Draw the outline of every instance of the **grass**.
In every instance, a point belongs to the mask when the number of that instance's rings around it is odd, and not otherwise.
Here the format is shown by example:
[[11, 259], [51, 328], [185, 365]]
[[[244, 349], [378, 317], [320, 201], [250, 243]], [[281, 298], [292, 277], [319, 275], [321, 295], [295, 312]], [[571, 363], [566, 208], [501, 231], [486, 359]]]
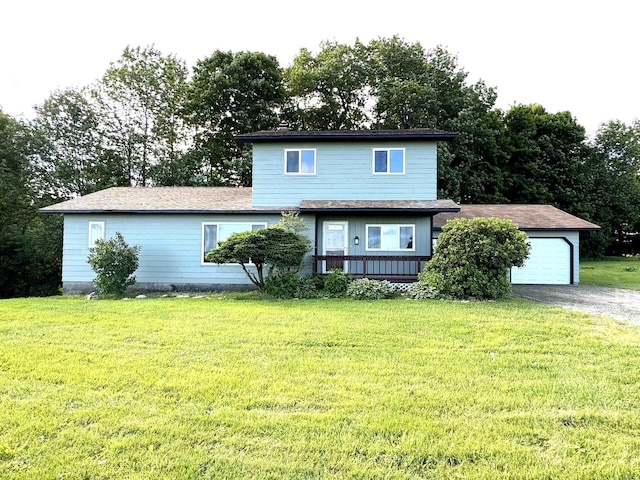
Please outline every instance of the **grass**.
[[281, 301], [210, 299], [153, 299], [138, 301], [101, 300], [96, 302], [70, 297], [0, 301], [0, 478], [144, 479], [255, 478], [398, 478], [536, 478], [632, 479], [640, 473], [640, 332], [637, 328], [601, 318], [518, 300], [478, 303], [394, 300], [373, 302], [339, 301]]
[[588, 285], [595, 285], [622, 288], [640, 291], [640, 257], [606, 257], [606, 258], [594, 260], [580, 260], [580, 283]]

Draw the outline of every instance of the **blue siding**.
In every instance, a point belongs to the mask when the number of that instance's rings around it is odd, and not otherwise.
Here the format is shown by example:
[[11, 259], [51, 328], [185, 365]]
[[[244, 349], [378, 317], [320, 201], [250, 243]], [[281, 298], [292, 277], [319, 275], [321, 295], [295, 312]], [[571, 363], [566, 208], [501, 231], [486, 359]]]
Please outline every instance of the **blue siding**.
[[[239, 265], [229, 265], [201, 264], [202, 222], [265, 222], [272, 226], [280, 220], [280, 215], [263, 215], [257, 214], [235, 215], [136, 215], [114, 214], [90, 215], [65, 215], [64, 222], [63, 269], [62, 276], [63, 283], [76, 282], [91, 282], [95, 276], [86, 259], [89, 253], [88, 240], [89, 221], [105, 221], [105, 238], [112, 238], [117, 231], [121, 233], [129, 245], [141, 245], [139, 268], [135, 274], [139, 283], [190, 284], [249, 285], [249, 281]], [[310, 227], [308, 232], [302, 232], [314, 241], [315, 231], [315, 218], [311, 216], [306, 219]]]
[[[306, 143], [284, 144], [258, 143], [253, 146], [253, 206], [298, 206], [302, 200], [435, 200], [437, 196], [437, 163], [435, 142], [405, 143], [396, 142], [380, 143]], [[372, 173], [373, 148], [405, 148], [405, 175], [392, 174], [384, 175]], [[316, 148], [316, 175], [284, 175], [284, 152], [285, 148], [290, 149]]]

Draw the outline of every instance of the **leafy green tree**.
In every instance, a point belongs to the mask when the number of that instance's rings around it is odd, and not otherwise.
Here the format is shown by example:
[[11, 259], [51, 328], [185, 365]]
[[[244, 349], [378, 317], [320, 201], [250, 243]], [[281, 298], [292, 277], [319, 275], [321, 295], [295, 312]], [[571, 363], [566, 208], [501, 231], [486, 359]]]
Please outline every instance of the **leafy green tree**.
[[199, 183], [216, 186], [251, 186], [251, 155], [249, 147], [241, 147], [236, 144], [233, 135], [271, 129], [278, 125], [278, 111], [284, 100], [284, 91], [282, 83], [282, 72], [275, 57], [258, 52], [226, 52], [217, 50], [210, 57], [198, 61], [194, 69], [183, 111], [190, 124], [195, 128], [195, 144], [188, 156], [188, 162], [200, 172]]
[[356, 39], [355, 45], [351, 46], [334, 42], [323, 42], [319, 53], [315, 55], [305, 48], [301, 49], [291, 65], [283, 71], [289, 100], [284, 110], [284, 117], [294, 128], [306, 130], [331, 130], [363, 128], [370, 123], [367, 112], [369, 64], [367, 48]]
[[62, 215], [35, 215], [30, 222], [26, 230], [24, 238], [24, 247], [28, 255], [28, 260], [22, 273], [28, 282], [24, 292], [30, 296], [48, 296], [60, 294], [62, 266], [63, 222]]
[[106, 240], [97, 240], [95, 247], [91, 248], [87, 261], [96, 274], [94, 281], [95, 285], [102, 293], [109, 294], [120, 295], [124, 294], [128, 286], [136, 284], [136, 277], [132, 274], [137, 270], [139, 263], [138, 257], [141, 247], [137, 246], [131, 246], [126, 243], [122, 234], [117, 232], [114, 238]]
[[540, 105], [515, 105], [505, 115], [505, 120], [509, 159], [504, 166], [505, 175], [504, 186], [505, 195], [511, 203], [541, 203], [550, 204], [574, 214], [582, 215], [589, 210], [584, 193], [588, 183], [588, 173], [584, 160], [589, 154], [585, 139], [585, 129], [576, 122], [569, 112], [549, 113]]
[[32, 193], [28, 185], [28, 132], [26, 127], [12, 118], [0, 112], [0, 297], [8, 297], [28, 295], [28, 286], [24, 273], [28, 260], [28, 253], [24, 244], [24, 238], [29, 224], [36, 212], [31, 200]]
[[61, 199], [90, 193], [102, 187], [106, 186], [99, 175], [102, 143], [99, 118], [95, 107], [84, 90], [67, 89], [53, 93], [42, 104], [36, 107], [36, 116], [32, 124], [34, 131], [40, 141], [38, 144], [37, 155], [32, 162], [39, 188], [50, 192]]
[[419, 280], [425, 282], [445, 295], [457, 298], [475, 297], [482, 299], [494, 299], [508, 295], [511, 290], [511, 285], [507, 277], [508, 268], [522, 266], [529, 253], [530, 247], [525, 235], [512, 221], [493, 218], [452, 219], [445, 224], [439, 237], [435, 254], [424, 270], [419, 276]]
[[56, 294], [60, 283], [62, 231], [61, 218], [55, 217], [44, 219], [39, 218], [36, 208], [46, 202], [46, 196], [33, 190], [30, 172], [29, 160], [32, 156], [34, 139], [30, 127], [0, 112], [0, 298], [35, 295]]
[[640, 121], [636, 120], [629, 125], [616, 121], [609, 122], [600, 126], [591, 144], [593, 151], [586, 163], [589, 173], [590, 184], [584, 193], [589, 199], [592, 210], [589, 219], [601, 226], [601, 231], [588, 234], [581, 244], [581, 254], [592, 257], [605, 254], [612, 255], [628, 254], [640, 252], [640, 241], [637, 236], [640, 231], [640, 212], [637, 207], [640, 203]]
[[382, 38], [371, 41], [368, 46], [370, 62], [368, 70], [369, 74], [370, 93], [375, 103], [372, 120], [374, 128], [393, 129], [405, 129], [423, 127], [435, 128], [437, 121], [433, 112], [436, 101], [436, 92], [429, 78], [427, 53], [419, 43], [408, 43], [397, 36], [388, 39]]
[[626, 175], [636, 179], [640, 179], [640, 119], [635, 119], [629, 126], [620, 121], [611, 121], [601, 125], [600, 126], [595, 136], [594, 145], [599, 153], [604, 157], [607, 169], [614, 174], [619, 176]]
[[300, 217], [299, 212], [289, 211], [291, 212], [281, 212], [281, 218], [278, 224], [280, 227], [299, 233], [309, 229], [309, 226], [307, 225], [302, 217]]
[[126, 47], [120, 59], [113, 63], [93, 89], [93, 94], [100, 108], [100, 118], [105, 140], [104, 147], [125, 169], [125, 175], [130, 185], [140, 186], [175, 184], [176, 165], [185, 154], [189, 139], [188, 130], [184, 123], [181, 110], [185, 100], [187, 85], [187, 69], [183, 61], [171, 55], [165, 57], [154, 46], [143, 48]]
[[[219, 264], [228, 263], [238, 263], [252, 283], [260, 290], [264, 291], [266, 280], [279, 272], [287, 272], [298, 269], [310, 247], [309, 238], [277, 225], [259, 230], [232, 234], [226, 241], [219, 242], [217, 247], [206, 254], [206, 260]], [[255, 274], [251, 268], [251, 263], [255, 268]]]

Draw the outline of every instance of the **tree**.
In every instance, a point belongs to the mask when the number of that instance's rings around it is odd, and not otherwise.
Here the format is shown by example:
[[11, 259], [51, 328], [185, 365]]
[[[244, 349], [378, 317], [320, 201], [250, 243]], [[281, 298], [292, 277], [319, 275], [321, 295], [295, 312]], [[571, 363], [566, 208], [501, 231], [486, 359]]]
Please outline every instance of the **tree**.
[[62, 232], [61, 218], [57, 217], [42, 219], [37, 215], [37, 207], [46, 202], [46, 197], [33, 189], [29, 160], [32, 156], [34, 139], [28, 124], [22, 123], [0, 112], [0, 298], [22, 296], [56, 294], [60, 283]]
[[492, 299], [506, 296], [511, 290], [511, 285], [507, 277], [508, 268], [522, 266], [529, 253], [530, 247], [525, 235], [512, 221], [493, 218], [452, 219], [445, 224], [439, 237], [435, 254], [424, 270], [419, 276], [419, 280], [425, 282], [442, 293], [457, 298], [474, 297], [482, 299]]
[[588, 158], [587, 166], [589, 171], [590, 185], [585, 191], [589, 199], [592, 211], [589, 219], [601, 226], [601, 231], [592, 233], [581, 244], [581, 252], [588, 256], [632, 254], [640, 252], [640, 241], [637, 236], [640, 231], [640, 213], [637, 208], [640, 203], [640, 120], [636, 120], [629, 125], [614, 120], [600, 126], [591, 145], [593, 152]]
[[123, 295], [127, 287], [136, 284], [136, 279], [133, 273], [137, 270], [139, 263], [138, 257], [140, 250], [140, 246], [129, 246], [125, 241], [121, 233], [117, 232], [114, 238], [105, 240], [100, 239], [96, 241], [95, 247], [91, 248], [87, 261], [96, 274], [94, 282], [98, 289], [105, 294]]
[[139, 186], [174, 184], [176, 175], [175, 166], [182, 158], [188, 145], [188, 132], [181, 114], [187, 86], [187, 70], [183, 61], [171, 55], [163, 56], [159, 50], [151, 46], [143, 49], [126, 47], [120, 59], [113, 63], [93, 89], [93, 94], [99, 105], [106, 151], [110, 152], [109, 156], [116, 159], [125, 166], [125, 175], [130, 185]]
[[301, 49], [290, 67], [285, 69], [284, 76], [289, 100], [283, 115], [289, 123], [296, 128], [306, 130], [331, 130], [364, 128], [370, 121], [367, 112], [369, 64], [367, 48], [356, 39], [354, 47], [334, 42], [323, 42], [319, 53], [315, 55], [305, 48]]
[[282, 228], [290, 230], [297, 233], [303, 232], [309, 228], [302, 217], [300, 217], [299, 212], [289, 211], [291, 212], [281, 212], [281, 218], [278, 224]]
[[102, 141], [99, 131], [100, 122], [95, 106], [90, 101], [84, 90], [68, 89], [52, 93], [42, 104], [36, 107], [36, 117], [32, 125], [35, 134], [40, 140], [38, 154], [32, 163], [38, 183], [38, 188], [42, 191], [46, 191], [58, 198], [71, 198], [75, 196], [87, 194], [110, 185], [110, 181], [104, 181], [100, 174], [100, 167]]
[[35, 213], [35, 209], [31, 201], [31, 192], [28, 186], [28, 132], [26, 127], [12, 118], [0, 112], [0, 297], [8, 297], [24, 295], [28, 294], [28, 286], [23, 272], [28, 262], [28, 252], [25, 248], [24, 239], [28, 226]]
[[258, 52], [225, 52], [217, 50], [209, 57], [196, 63], [184, 108], [184, 113], [189, 122], [195, 129], [195, 144], [188, 157], [190, 162], [200, 173], [199, 183], [216, 186], [251, 186], [251, 156], [248, 147], [241, 148], [235, 142], [233, 135], [255, 131], [271, 129], [278, 125], [278, 111], [284, 99], [281, 70], [275, 57]]
[[388, 39], [382, 38], [371, 41], [368, 46], [370, 59], [369, 72], [370, 92], [375, 102], [372, 119], [374, 128], [394, 129], [398, 128], [405, 129], [421, 127], [435, 127], [437, 121], [432, 113], [436, 98], [435, 91], [428, 77], [428, 64], [425, 50], [418, 42], [408, 43], [397, 36]]
[[[273, 226], [259, 230], [232, 234], [226, 241], [219, 242], [217, 247], [206, 254], [206, 260], [220, 264], [227, 263], [238, 263], [252, 283], [262, 291], [265, 287], [265, 280], [279, 271], [283, 272], [299, 268], [305, 255], [310, 250], [310, 243], [308, 238], [293, 231], [277, 226]], [[251, 263], [255, 268], [255, 274], [250, 268]]]
[[505, 121], [509, 161], [504, 166], [504, 194], [511, 203], [541, 203], [550, 204], [579, 216], [584, 216], [590, 209], [585, 193], [588, 183], [588, 172], [584, 161], [589, 154], [585, 139], [585, 129], [576, 122], [569, 112], [549, 113], [540, 105], [515, 105], [505, 115]]

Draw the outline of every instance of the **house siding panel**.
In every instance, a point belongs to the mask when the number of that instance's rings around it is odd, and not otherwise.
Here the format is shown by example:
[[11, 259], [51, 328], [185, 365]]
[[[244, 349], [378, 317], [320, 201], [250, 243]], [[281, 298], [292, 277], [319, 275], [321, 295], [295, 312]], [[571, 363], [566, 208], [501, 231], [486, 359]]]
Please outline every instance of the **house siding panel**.
[[[361, 143], [338, 143], [325, 143], [265, 144], [259, 143], [254, 145], [253, 162], [253, 206], [266, 206], [299, 205], [302, 200], [371, 200], [436, 200], [437, 171], [436, 142], [405, 143], [397, 142]], [[396, 174], [384, 175], [372, 173], [372, 157], [374, 148], [405, 148], [405, 174], [401, 175]], [[316, 175], [284, 175], [284, 153], [285, 149], [315, 148], [316, 152]]]
[[[88, 226], [90, 221], [105, 221], [105, 239], [113, 237], [116, 232], [121, 232], [128, 244], [141, 246], [139, 257], [139, 267], [135, 274], [139, 284], [185, 285], [189, 286], [208, 285], [252, 285], [239, 265], [201, 265], [202, 222], [265, 222], [269, 225], [276, 224], [280, 219], [280, 215], [262, 215], [258, 214], [236, 215], [137, 215], [115, 214], [89, 215], [65, 215], [63, 254], [63, 285], [91, 282], [95, 275], [86, 260], [89, 253], [88, 240]], [[305, 234], [314, 242], [315, 229], [311, 227]], [[308, 216], [307, 220], [311, 226], [315, 221], [313, 216]], [[306, 269], [310, 271], [310, 258], [305, 260]]]

